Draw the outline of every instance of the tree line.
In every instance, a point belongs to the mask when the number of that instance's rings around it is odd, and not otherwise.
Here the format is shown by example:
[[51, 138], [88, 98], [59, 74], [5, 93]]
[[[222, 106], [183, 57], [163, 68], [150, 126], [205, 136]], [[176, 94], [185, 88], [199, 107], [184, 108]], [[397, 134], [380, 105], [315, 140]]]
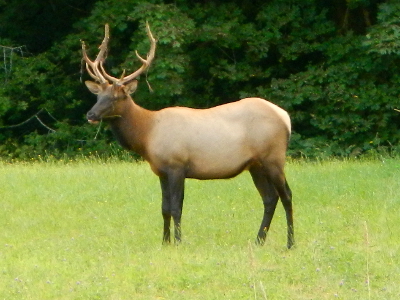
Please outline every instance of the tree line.
[[289, 112], [292, 119], [293, 133], [289, 154], [294, 157], [352, 156], [375, 151], [396, 154], [400, 149], [399, 113], [395, 109], [400, 107], [400, 3], [395, 0], [267, 0], [223, 1], [93, 0], [86, 1], [72, 0], [0, 0], [0, 49], [2, 54], [0, 77], [0, 158], [26, 159], [47, 155], [56, 157], [97, 154], [114, 155], [122, 153], [104, 126], [95, 127], [85, 123], [85, 114], [95, 101], [82, 82], [90, 78], [82, 68], [80, 39], [85, 41], [93, 58], [104, 34], [104, 24], [109, 23], [111, 32], [110, 53], [105, 66], [113, 76], [119, 77], [122, 70], [135, 70], [140, 63], [136, 60], [135, 49], [144, 56], [149, 48], [144, 27], [147, 20], [158, 41], [155, 61], [146, 75], [139, 79], [140, 85], [133, 99], [150, 110], [176, 105], [204, 108], [252, 96], [265, 98], [281, 106]]

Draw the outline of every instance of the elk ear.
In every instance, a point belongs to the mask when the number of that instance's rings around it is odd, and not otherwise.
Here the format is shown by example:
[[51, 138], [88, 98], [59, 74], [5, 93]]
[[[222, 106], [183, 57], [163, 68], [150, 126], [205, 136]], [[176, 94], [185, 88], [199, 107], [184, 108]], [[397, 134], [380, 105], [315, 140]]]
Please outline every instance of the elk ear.
[[91, 93], [92, 92], [94, 94], [99, 94], [101, 91], [102, 90], [101, 85], [97, 84], [96, 82], [90, 81], [85, 81], [85, 84]]
[[137, 80], [133, 80], [132, 82], [128, 83], [128, 84], [123, 86], [123, 88], [126, 94], [131, 94], [135, 92], [137, 88], [138, 82]]

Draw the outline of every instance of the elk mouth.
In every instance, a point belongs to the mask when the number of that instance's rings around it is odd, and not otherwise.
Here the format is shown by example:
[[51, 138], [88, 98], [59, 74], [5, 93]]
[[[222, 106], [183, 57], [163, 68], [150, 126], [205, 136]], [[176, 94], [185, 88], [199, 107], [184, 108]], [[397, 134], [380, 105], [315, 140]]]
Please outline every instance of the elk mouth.
[[119, 118], [123, 117], [120, 115], [111, 115], [109, 116], [105, 116], [100, 119], [95, 119], [93, 118], [89, 119], [88, 117], [88, 122], [95, 125], [101, 122], [102, 120], [109, 121]]
[[88, 122], [91, 124], [95, 125], [99, 123], [101, 121], [97, 120], [88, 119]]
[[87, 119], [90, 124], [97, 124], [99, 123], [101, 119], [98, 115], [91, 111], [89, 111], [86, 116]]

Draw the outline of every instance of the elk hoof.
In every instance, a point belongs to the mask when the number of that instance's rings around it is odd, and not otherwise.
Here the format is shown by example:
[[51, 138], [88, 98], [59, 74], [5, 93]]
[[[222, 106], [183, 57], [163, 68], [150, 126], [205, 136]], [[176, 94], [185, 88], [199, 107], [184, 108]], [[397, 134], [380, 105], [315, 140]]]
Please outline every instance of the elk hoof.
[[294, 247], [294, 241], [289, 241], [287, 244], [287, 248], [290, 249]]
[[259, 237], [257, 237], [255, 243], [256, 245], [263, 246], [265, 242], [265, 238]]

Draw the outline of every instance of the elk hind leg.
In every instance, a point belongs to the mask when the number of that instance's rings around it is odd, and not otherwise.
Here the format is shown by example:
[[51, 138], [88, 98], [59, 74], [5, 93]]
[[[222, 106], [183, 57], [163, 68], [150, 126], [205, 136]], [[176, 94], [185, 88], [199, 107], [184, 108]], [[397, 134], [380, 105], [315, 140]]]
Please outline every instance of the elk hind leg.
[[259, 166], [255, 166], [249, 170], [255, 185], [262, 198], [264, 207], [264, 212], [263, 217], [257, 237], [256, 242], [258, 244], [263, 245], [265, 241], [267, 233], [270, 227], [271, 222], [275, 211], [278, 200], [278, 194], [274, 186], [270, 181], [267, 173], [265, 169]]
[[292, 197], [292, 193], [290, 188], [288, 184], [283, 170], [283, 166], [279, 164], [271, 164], [268, 168], [268, 175], [276, 190], [280, 198], [282, 203], [285, 210], [287, 223], [287, 248], [291, 248], [294, 244], [294, 233], [293, 218]]
[[290, 249], [294, 244], [294, 233], [293, 216], [292, 197], [292, 193], [290, 188], [285, 178], [285, 183], [283, 187], [282, 188], [283, 191], [279, 191], [280, 194], [282, 194], [281, 199], [283, 205], [286, 213], [287, 225], [287, 239], [288, 239], [287, 243], [287, 247]]

